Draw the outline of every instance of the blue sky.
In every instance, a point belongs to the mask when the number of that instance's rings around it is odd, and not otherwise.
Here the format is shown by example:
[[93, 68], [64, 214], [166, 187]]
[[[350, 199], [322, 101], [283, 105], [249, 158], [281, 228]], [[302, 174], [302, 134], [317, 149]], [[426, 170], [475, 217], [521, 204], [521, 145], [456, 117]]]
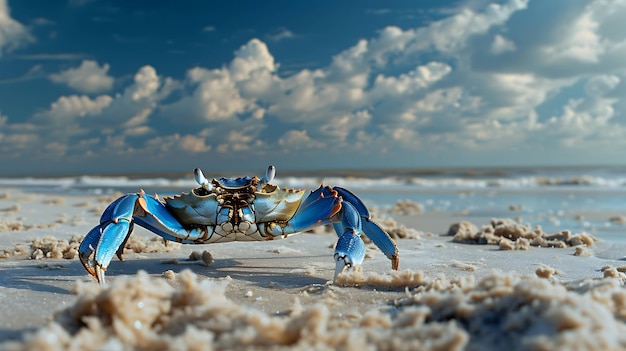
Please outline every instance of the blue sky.
[[186, 171], [198, 166], [215, 171], [262, 169], [270, 163], [284, 169], [405, 168], [558, 165], [624, 165], [626, 145], [626, 39], [622, 21], [626, 16], [626, 0], [378, 1], [248, 1], [228, 2], [188, 1], [0, 0], [0, 175], [165, 172]]

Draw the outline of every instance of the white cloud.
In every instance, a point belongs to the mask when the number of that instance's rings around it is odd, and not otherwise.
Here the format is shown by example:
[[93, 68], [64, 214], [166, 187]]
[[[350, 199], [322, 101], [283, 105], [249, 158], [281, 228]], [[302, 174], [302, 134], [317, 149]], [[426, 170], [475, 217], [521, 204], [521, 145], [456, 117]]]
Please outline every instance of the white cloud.
[[271, 41], [278, 42], [287, 39], [292, 39], [296, 37], [296, 35], [291, 31], [285, 28], [282, 28], [272, 34], [267, 35], [267, 38]]
[[495, 34], [493, 41], [491, 45], [491, 52], [496, 55], [499, 54], [516, 50], [516, 46], [515, 45], [511, 40], [507, 39], [501, 35], [497, 34], [496, 36]]
[[372, 91], [370, 96], [379, 99], [384, 99], [390, 96], [396, 95], [405, 96], [414, 96], [415, 93], [420, 91], [440, 80], [451, 72], [452, 68], [448, 64], [437, 62], [431, 62], [427, 64], [419, 66], [413, 70], [402, 74], [397, 77], [386, 77], [381, 74], [376, 77]]
[[[350, 134], [362, 129], [368, 125], [372, 121], [372, 116], [370, 112], [366, 110], [363, 110], [352, 113], [347, 113], [343, 115], [331, 118], [325, 123], [320, 126], [319, 130], [326, 140], [330, 139], [330, 142], [337, 146], [345, 145], [348, 141]], [[317, 131], [313, 128], [310, 132], [314, 133]], [[286, 136], [285, 139], [288, 140], [290, 136]]]
[[206, 141], [204, 138], [193, 135], [186, 135], [180, 139], [180, 149], [184, 151], [189, 151], [194, 153], [205, 152], [210, 151], [211, 147], [206, 145]]
[[504, 24], [514, 13], [526, 9], [529, 0], [512, 0], [503, 5], [497, 4], [489, 4], [483, 12], [477, 12], [468, 8], [462, 8], [458, 13], [435, 22], [427, 26], [414, 29], [403, 30], [397, 27], [391, 26], [384, 29], [377, 38], [371, 40], [370, 47], [371, 52], [369, 56], [381, 66], [386, 65], [390, 57], [400, 61], [414, 58], [421, 53], [434, 51], [445, 54], [456, 54], [460, 50], [466, 47], [471, 37], [487, 33], [491, 28]]
[[33, 25], [40, 26], [49, 26], [57, 24], [55, 22], [44, 17], [37, 17], [32, 20]]
[[34, 133], [16, 133], [12, 134], [8, 134], [3, 138], [3, 142], [9, 144], [18, 149], [23, 149], [29, 146], [37, 144], [40, 139], [38, 134]]
[[135, 128], [148, 122], [150, 117], [159, 105], [159, 102], [166, 98], [174, 91], [180, 88], [180, 83], [170, 78], [164, 78], [160, 77], [152, 66], [147, 65], [140, 68], [133, 78], [133, 83], [124, 89], [123, 93], [115, 94], [111, 103], [106, 109], [102, 111], [102, 115], [99, 119], [102, 125], [108, 128]]
[[603, 54], [604, 49], [597, 32], [599, 25], [597, 21], [593, 18], [593, 12], [584, 13], [572, 23], [570, 23], [570, 28], [562, 40], [551, 45], [543, 48], [543, 53], [547, 59], [551, 60], [556, 63], [570, 60], [577, 61], [584, 63], [597, 63], [601, 54]]
[[96, 98], [92, 99], [84, 95], [81, 96], [75, 95], [63, 96], [56, 101], [52, 103], [49, 110], [44, 112], [39, 113], [36, 117], [41, 120], [45, 120], [48, 122], [66, 123], [74, 118], [100, 114], [104, 108], [108, 107], [112, 103], [113, 98], [107, 95], [103, 95]]
[[109, 146], [123, 149], [122, 145], [125, 145], [124, 136], [138, 136], [153, 133], [154, 129], [149, 124], [149, 119], [161, 100], [167, 97], [170, 93], [178, 88], [179, 83], [170, 78], [162, 79], [158, 76], [155, 69], [149, 65], [140, 68], [134, 77], [133, 82], [121, 93], [113, 95], [102, 95], [92, 98], [85, 95], [79, 95], [63, 96], [51, 104], [49, 109], [38, 113], [33, 116], [33, 121], [39, 128], [52, 128], [49, 133], [54, 133], [54, 137], [60, 140], [64, 138], [96, 132], [97, 135], [116, 133], [118, 138], [108, 138]]
[[174, 119], [180, 116], [187, 116], [192, 119], [198, 121], [212, 121], [227, 120], [247, 110], [250, 102], [243, 98], [240, 93], [227, 70], [223, 69], [208, 70], [200, 68], [195, 68], [188, 71], [188, 77], [191, 82], [197, 84], [197, 87], [191, 96], [187, 96], [179, 101], [164, 108], [164, 113], [171, 115]]
[[35, 41], [35, 38], [30, 33], [27, 28], [17, 21], [11, 18], [7, 0], [0, 0], [0, 58], [4, 52], [9, 52], [18, 47]]
[[144, 66], [134, 75], [134, 85], [127, 90], [126, 94], [128, 94], [133, 101], [138, 101], [144, 99], [153, 99], [157, 92], [161, 84], [160, 78], [158, 76], [155, 69], [151, 66]]
[[278, 144], [286, 150], [298, 150], [303, 149], [318, 148], [323, 146], [321, 143], [310, 138], [306, 130], [289, 130], [278, 140]]
[[103, 64], [101, 68], [96, 61], [90, 60], [83, 60], [80, 66], [76, 68], [71, 68], [49, 76], [50, 80], [56, 83], [66, 84], [70, 87], [80, 92], [87, 93], [99, 93], [110, 90], [114, 83], [114, 78], [107, 74], [110, 68], [109, 64]]
[[228, 67], [211, 70], [197, 67], [189, 70], [187, 76], [190, 82], [196, 86], [192, 95], [185, 97], [177, 102], [164, 108], [165, 113], [175, 116], [189, 116], [196, 121], [222, 121], [231, 119], [240, 114], [251, 113], [258, 118], [263, 115], [263, 109], [255, 104], [254, 99], [243, 97], [243, 90], [249, 94], [259, 93], [264, 89], [263, 78], [272, 79], [271, 73], [275, 71], [274, 57], [270, 54], [266, 45], [258, 39], [253, 39], [236, 51], [234, 59]]
[[276, 68], [274, 61], [274, 57], [270, 54], [266, 44], [257, 39], [252, 39], [245, 45], [235, 52], [235, 57], [231, 63], [229, 71], [235, 81], [239, 81], [249, 79], [256, 72], [262, 72], [266, 71], [273, 72]]
[[614, 75], [597, 75], [597, 76], [590, 77], [585, 86], [586, 93], [590, 96], [602, 96], [606, 94], [616, 88], [621, 81], [619, 77]]

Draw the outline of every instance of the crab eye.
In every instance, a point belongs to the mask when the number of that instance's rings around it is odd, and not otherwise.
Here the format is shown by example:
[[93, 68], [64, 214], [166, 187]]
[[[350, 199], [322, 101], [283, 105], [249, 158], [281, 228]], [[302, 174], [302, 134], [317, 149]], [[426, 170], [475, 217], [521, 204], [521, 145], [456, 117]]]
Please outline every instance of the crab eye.
[[194, 173], [194, 177], [197, 183], [210, 192], [213, 188], [212, 184], [207, 180], [200, 168], [195, 168]]
[[274, 179], [276, 171], [275, 167], [272, 165], [270, 165], [266, 171], [265, 176], [264, 174], [263, 180], [265, 180], [265, 182], [270, 182]]
[[256, 189], [260, 192], [262, 191], [263, 187], [274, 179], [276, 171], [275, 167], [271, 164], [266, 171], [264, 175], [257, 184]]

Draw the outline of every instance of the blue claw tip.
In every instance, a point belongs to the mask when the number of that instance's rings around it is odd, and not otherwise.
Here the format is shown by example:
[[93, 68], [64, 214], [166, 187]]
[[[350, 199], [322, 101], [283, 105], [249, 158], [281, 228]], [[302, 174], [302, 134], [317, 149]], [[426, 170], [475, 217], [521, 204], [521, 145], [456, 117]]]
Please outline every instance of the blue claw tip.
[[334, 256], [336, 263], [335, 278], [345, 270], [361, 264], [365, 256], [365, 245], [358, 234], [348, 229], [339, 239], [337, 243]]

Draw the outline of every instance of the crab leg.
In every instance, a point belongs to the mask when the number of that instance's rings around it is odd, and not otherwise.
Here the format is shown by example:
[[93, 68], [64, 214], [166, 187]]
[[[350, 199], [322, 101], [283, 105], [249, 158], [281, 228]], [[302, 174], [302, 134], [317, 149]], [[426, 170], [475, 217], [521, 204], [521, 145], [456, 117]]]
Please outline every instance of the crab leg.
[[171, 215], [160, 201], [153, 197], [147, 195], [142, 191], [137, 194], [127, 194], [116, 200], [107, 207], [100, 219], [100, 224], [94, 227], [86, 236], [79, 248], [79, 257], [86, 270], [98, 280], [101, 284], [105, 284], [105, 272], [112, 258], [116, 254], [121, 260], [124, 245], [131, 233], [135, 223], [159, 235], [167, 240], [185, 243], [193, 243], [197, 240], [206, 240], [213, 232], [213, 227], [186, 229]]

